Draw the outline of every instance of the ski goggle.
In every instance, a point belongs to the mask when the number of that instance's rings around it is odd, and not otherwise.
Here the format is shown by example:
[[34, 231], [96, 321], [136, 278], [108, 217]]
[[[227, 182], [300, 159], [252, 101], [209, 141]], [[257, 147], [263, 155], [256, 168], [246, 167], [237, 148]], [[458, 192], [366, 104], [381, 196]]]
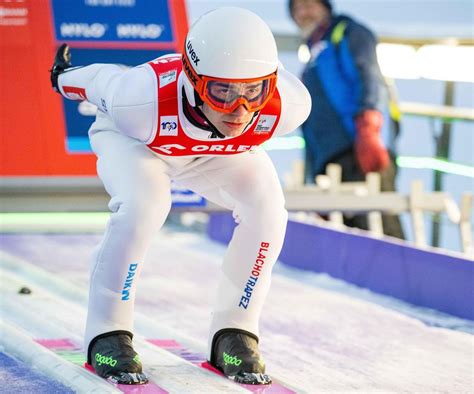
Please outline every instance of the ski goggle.
[[269, 75], [262, 77], [250, 79], [226, 79], [201, 76], [195, 73], [191, 66], [186, 54], [183, 54], [183, 67], [186, 74], [202, 100], [214, 110], [226, 113], [230, 113], [242, 105], [250, 112], [254, 112], [263, 108], [271, 98], [276, 88], [277, 75], [276, 71]]

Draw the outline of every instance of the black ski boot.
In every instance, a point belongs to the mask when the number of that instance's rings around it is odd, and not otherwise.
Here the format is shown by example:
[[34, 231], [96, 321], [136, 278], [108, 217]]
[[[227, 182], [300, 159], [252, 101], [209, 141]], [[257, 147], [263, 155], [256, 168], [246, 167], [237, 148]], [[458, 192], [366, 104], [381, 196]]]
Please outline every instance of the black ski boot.
[[133, 334], [127, 331], [114, 331], [108, 333], [102, 334], [94, 338], [89, 345], [87, 362], [95, 371], [99, 376], [118, 384], [127, 384], [132, 385], [148, 383], [148, 378], [142, 371], [142, 365], [138, 355], [134, 350], [132, 344]]
[[258, 385], [266, 385], [272, 382], [270, 377], [265, 374], [265, 365], [260, 355], [258, 348], [258, 339], [253, 333], [238, 329], [224, 329], [219, 331], [214, 335], [212, 347], [210, 364], [214, 367], [222, 372], [228, 378], [238, 383]]

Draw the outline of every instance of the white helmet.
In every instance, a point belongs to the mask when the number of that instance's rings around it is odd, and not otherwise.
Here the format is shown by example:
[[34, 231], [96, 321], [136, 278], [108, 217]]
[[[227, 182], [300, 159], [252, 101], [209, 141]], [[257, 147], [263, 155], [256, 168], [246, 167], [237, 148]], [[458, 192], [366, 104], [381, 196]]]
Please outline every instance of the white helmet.
[[[276, 44], [271, 30], [259, 16], [245, 9], [234, 7], [222, 7], [201, 16], [191, 27], [186, 37], [183, 57], [184, 85], [187, 98], [192, 107], [198, 105], [199, 98], [210, 105], [214, 109], [225, 112], [229, 112], [238, 105], [243, 104], [251, 111], [256, 111], [262, 108], [271, 97], [276, 86], [276, 73], [278, 65], [278, 57]], [[210, 94], [208, 90], [212, 83], [227, 83], [232, 84], [233, 96], [224, 98]], [[262, 90], [257, 97], [249, 96], [245, 92], [250, 88], [245, 84], [261, 82], [262, 80]], [[196, 101], [195, 92], [199, 97]]]

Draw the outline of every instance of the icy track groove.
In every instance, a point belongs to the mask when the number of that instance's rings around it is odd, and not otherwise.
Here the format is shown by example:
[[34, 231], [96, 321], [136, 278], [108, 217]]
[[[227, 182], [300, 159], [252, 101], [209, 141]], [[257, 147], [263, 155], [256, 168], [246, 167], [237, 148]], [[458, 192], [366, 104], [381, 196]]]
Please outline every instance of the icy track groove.
[[[261, 323], [261, 348], [267, 363], [268, 372], [299, 388], [299, 392], [362, 392], [377, 391], [392, 392], [469, 393], [474, 391], [473, 362], [473, 335], [461, 332], [427, 326], [417, 319], [349, 295], [306, 284], [276, 273]], [[198, 351], [205, 351], [208, 325], [220, 262], [225, 248], [193, 233], [169, 231], [165, 229], [156, 238], [150, 250], [138, 291], [136, 332], [144, 338], [170, 333]], [[2, 249], [8, 253], [1, 256], [2, 264], [19, 267], [18, 275], [36, 275], [35, 281], [41, 281], [41, 272], [54, 273], [58, 291], [64, 290], [64, 297], [72, 284], [82, 288], [81, 295], [87, 290], [88, 260], [94, 246], [101, 237], [94, 235], [2, 235]], [[76, 332], [79, 337], [84, 321], [75, 316]], [[13, 259], [27, 260], [41, 270], [35, 274], [30, 266]], [[85, 299], [70, 289], [70, 295], [76, 294], [76, 300], [84, 305]], [[7, 295], [2, 286], [2, 296]]]
[[[37, 368], [39, 363], [54, 361], [55, 365], [51, 367], [42, 368], [45, 373], [57, 379], [62, 371], [66, 377], [61, 379], [64, 384], [68, 385], [67, 378], [74, 379], [69, 385], [76, 391], [83, 392], [113, 392], [113, 387], [105, 383], [101, 378], [95, 378], [83, 369], [69, 365], [50, 352], [38, 349], [39, 345], [32, 343], [33, 339], [50, 339], [67, 338], [79, 344], [85, 317], [85, 308], [78, 304], [62, 299], [61, 292], [53, 293], [35, 283], [31, 278], [23, 278], [4, 270], [2, 276], [6, 282], [6, 290], [11, 292], [23, 284], [34, 290], [34, 294], [28, 297], [19, 296], [6, 298], [2, 307], [11, 323], [2, 328], [7, 338], [12, 338], [13, 324], [17, 327], [28, 327], [28, 338], [26, 333], [18, 339], [30, 339], [23, 350], [13, 354]], [[231, 383], [209, 372], [197, 368], [190, 363], [168, 352], [153, 346], [137, 335], [134, 340], [137, 349], [145, 365], [146, 371], [154, 382], [172, 393], [233, 392], [248, 392]], [[32, 358], [25, 349], [30, 347], [37, 350]], [[100, 384], [95, 385], [100, 391], [96, 391], [93, 383], [98, 380]], [[83, 388], [77, 381], [80, 377], [84, 383]], [[11, 346], [5, 346], [5, 350], [12, 352]], [[87, 384], [84, 380], [87, 376], [91, 382]]]

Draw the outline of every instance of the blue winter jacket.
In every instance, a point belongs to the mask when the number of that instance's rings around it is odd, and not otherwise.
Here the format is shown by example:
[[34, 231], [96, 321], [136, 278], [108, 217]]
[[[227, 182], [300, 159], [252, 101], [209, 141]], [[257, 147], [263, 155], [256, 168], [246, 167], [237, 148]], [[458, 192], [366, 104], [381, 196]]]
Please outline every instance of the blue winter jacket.
[[311, 59], [304, 70], [302, 78], [312, 97], [312, 110], [307, 120], [302, 127], [309, 161], [307, 174], [313, 179], [315, 175], [325, 173], [325, 167], [333, 159], [352, 148], [356, 132], [354, 118], [365, 109], [376, 109], [384, 113], [383, 139], [387, 147], [391, 149], [390, 123], [388, 107], [388, 91], [376, 60], [376, 38], [368, 29], [347, 16], [333, 16], [330, 27], [321, 40], [315, 43], [308, 43], [311, 54]]

